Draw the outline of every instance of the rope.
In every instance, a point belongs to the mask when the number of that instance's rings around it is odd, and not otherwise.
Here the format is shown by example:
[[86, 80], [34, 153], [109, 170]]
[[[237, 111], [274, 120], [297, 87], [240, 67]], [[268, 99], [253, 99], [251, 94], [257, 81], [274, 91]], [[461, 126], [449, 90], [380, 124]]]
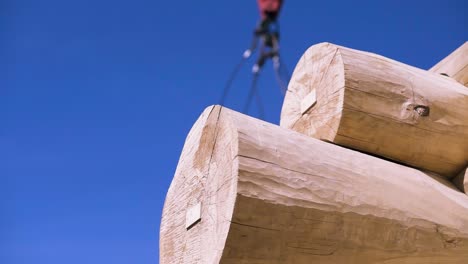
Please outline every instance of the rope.
[[[257, 83], [259, 75], [259, 72], [255, 72], [253, 75], [252, 85], [251, 86], [243, 112], [244, 114], [248, 114], [253, 97], [255, 96], [258, 108], [259, 114], [260, 119], [264, 119], [265, 115], [265, 110], [262, 102], [261, 97], [257, 92]], [[278, 61], [274, 61], [274, 66], [275, 76], [281, 92], [284, 96], [287, 90], [288, 85], [290, 80], [290, 76], [288, 71], [285, 65], [279, 56]], [[245, 56], [245, 53], [241, 60], [236, 66], [232, 72], [224, 88], [219, 104], [223, 105], [226, 99], [233, 81], [246, 60], [249, 56]]]
[[[289, 83], [290, 77], [289, 78], [289, 73], [286, 68], [286, 66], [283, 66], [284, 64], [280, 58], [279, 59], [277, 62], [274, 62], [274, 66], [275, 74], [276, 79], [280, 88], [280, 90], [283, 95], [284, 96], [287, 90], [287, 87]], [[281, 71], [282, 68], [285, 76], [282, 76]], [[281, 78], [284, 77], [286, 78]]]
[[239, 71], [243, 65], [247, 58], [246, 57], [242, 57], [241, 61], [238, 63], [232, 72], [225, 86], [221, 97], [219, 103], [219, 105], [224, 105], [224, 103], [233, 81]]
[[[250, 105], [254, 95], [256, 95], [256, 86], [258, 78], [258, 73], [254, 73], [252, 83], [251, 88], [248, 95], [246, 103], [244, 107], [243, 113], [247, 115], [250, 107]], [[257, 94], [257, 104], [260, 100]]]
[[265, 119], [265, 112], [263, 104], [261, 100], [260, 94], [258, 93], [256, 93], [257, 104], [259, 113], [259, 118], [263, 120]]

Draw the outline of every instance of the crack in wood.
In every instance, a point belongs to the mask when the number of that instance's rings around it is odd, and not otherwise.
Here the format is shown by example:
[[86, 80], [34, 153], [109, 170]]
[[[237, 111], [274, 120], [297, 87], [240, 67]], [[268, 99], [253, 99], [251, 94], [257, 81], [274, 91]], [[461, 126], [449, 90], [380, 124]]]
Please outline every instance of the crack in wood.
[[273, 231], [278, 231], [278, 232], [282, 230], [269, 228], [258, 226], [257, 226], [246, 224], [241, 223], [233, 221], [229, 221], [233, 224], [234, 224], [247, 227], [259, 229]]
[[[286, 167], [284, 167], [276, 163], [265, 160], [259, 159], [259, 158], [242, 155], [237, 155], [237, 157], [241, 157], [243, 158], [255, 160], [265, 163], [273, 165], [282, 169], [300, 174], [306, 175], [319, 178], [330, 180], [332, 180], [326, 177], [321, 175], [308, 173], [291, 169]], [[334, 179], [335, 181], [340, 182], [339, 180], [335, 179]], [[341, 181], [344, 182], [346, 181]]]

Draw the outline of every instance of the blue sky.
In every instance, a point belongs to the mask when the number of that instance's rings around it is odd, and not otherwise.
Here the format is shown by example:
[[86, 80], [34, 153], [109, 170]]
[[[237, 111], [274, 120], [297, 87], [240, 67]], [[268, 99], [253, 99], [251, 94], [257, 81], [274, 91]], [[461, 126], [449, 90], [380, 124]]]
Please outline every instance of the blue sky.
[[[35, 263], [158, 263], [159, 226], [165, 195], [176, 167], [186, 134], [203, 109], [218, 102], [229, 74], [250, 42], [252, 30], [259, 18], [255, 0], [244, 1], [70, 0], [0, 0], [0, 262], [6, 264]], [[284, 62], [291, 72], [303, 52], [311, 45], [325, 41], [377, 53], [424, 69], [428, 69], [468, 39], [467, 2], [462, 0], [432, 1], [386, 1], [286, 0], [281, 17], [281, 50]], [[266, 120], [277, 124], [283, 98], [276, 84], [271, 65], [267, 65], [259, 82], [259, 92], [266, 106]], [[242, 111], [250, 84], [250, 64], [243, 69], [234, 83], [226, 105], [231, 108]]]

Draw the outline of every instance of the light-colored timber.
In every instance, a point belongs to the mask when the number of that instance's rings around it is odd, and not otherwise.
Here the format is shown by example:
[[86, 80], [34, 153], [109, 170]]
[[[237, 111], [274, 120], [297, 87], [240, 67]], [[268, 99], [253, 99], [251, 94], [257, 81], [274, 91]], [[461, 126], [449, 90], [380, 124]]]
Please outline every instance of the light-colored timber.
[[430, 69], [429, 71], [440, 74], [446, 74], [457, 81], [462, 84], [466, 87], [468, 87], [468, 42], [465, 43], [445, 58]]
[[[443, 178], [435, 178], [421, 171], [315, 139], [241, 114], [218, 106], [207, 108], [195, 124], [187, 137], [174, 178], [168, 191], [164, 207], [160, 231], [160, 264], [192, 263], [265, 264], [285, 263], [306, 264], [312, 263], [355, 264], [371, 263], [390, 264], [402, 263], [421, 264], [435, 263], [454, 264], [465, 263], [468, 258], [468, 197]], [[190, 227], [186, 225], [187, 216], [199, 203], [201, 207], [201, 219]]]
[[[397, 161], [423, 170], [427, 170], [451, 178], [468, 164], [468, 89], [450, 78], [423, 70], [374, 54], [350, 49], [327, 43], [322, 43], [313, 46], [307, 50], [297, 65], [287, 91], [281, 114], [281, 126], [315, 138], [333, 142], [340, 145]], [[316, 104], [308, 108], [308, 97], [309, 93], [315, 93]]]

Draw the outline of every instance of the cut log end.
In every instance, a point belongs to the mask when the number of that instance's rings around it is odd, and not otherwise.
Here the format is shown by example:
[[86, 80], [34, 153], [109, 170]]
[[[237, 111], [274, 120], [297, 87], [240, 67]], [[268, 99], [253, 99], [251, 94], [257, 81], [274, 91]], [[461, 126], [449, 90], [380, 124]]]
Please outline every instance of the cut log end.
[[[339, 74], [343, 73], [343, 63], [337, 47], [329, 43], [323, 43], [310, 47], [300, 60], [296, 67], [285, 98], [281, 115], [281, 126], [294, 129], [295, 131], [321, 139], [332, 141], [335, 139], [341, 116], [343, 100], [344, 77]], [[315, 122], [308, 122], [313, 118]]]
[[225, 119], [220, 120], [221, 106], [213, 106], [206, 109], [194, 125], [188, 136], [173, 180], [167, 194], [162, 217], [160, 232], [160, 257], [161, 263], [218, 263], [222, 252], [227, 235], [234, 204], [236, 182], [233, 174], [237, 171], [232, 153], [236, 147], [234, 140], [229, 141], [231, 130], [224, 127]]

